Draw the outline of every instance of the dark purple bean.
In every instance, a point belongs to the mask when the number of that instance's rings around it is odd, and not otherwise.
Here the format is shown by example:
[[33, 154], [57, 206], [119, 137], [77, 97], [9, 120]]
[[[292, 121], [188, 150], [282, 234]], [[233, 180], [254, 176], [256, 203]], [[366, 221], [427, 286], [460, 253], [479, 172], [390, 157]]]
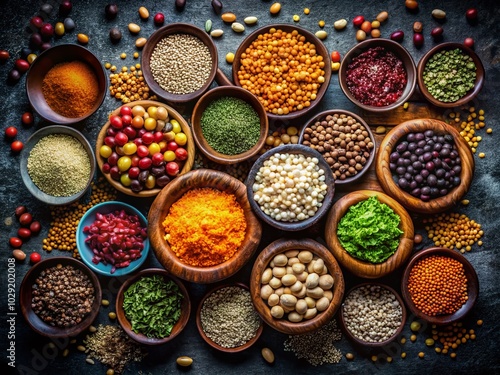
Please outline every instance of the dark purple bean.
[[149, 175], [149, 171], [145, 170], [139, 173], [138, 180], [139, 182], [144, 183], [147, 179]]
[[408, 180], [404, 178], [400, 178], [397, 183], [402, 189], [407, 189], [409, 186]]
[[424, 152], [425, 151], [421, 148], [418, 148], [413, 152], [417, 155], [422, 155]]
[[420, 192], [421, 190], [420, 188], [416, 188], [411, 191], [411, 195], [416, 196], [416, 197], [420, 196]]
[[461, 169], [462, 170], [460, 165], [456, 165], [451, 169], [457, 174], [455, 175], [459, 175], [461, 173]]
[[408, 144], [408, 142], [404, 141], [400, 143], [399, 143], [396, 148], [396, 150], [400, 153], [404, 152], [405, 151], [406, 151]]
[[396, 173], [400, 176], [404, 175], [406, 171], [406, 168], [402, 166], [400, 166], [396, 168]]
[[424, 133], [424, 136], [430, 138], [432, 138], [434, 135], [434, 131], [430, 129], [428, 131], [427, 129]]
[[435, 168], [435, 164], [431, 161], [430, 161], [426, 163], [425, 166], [426, 169], [432, 172]]
[[411, 156], [411, 152], [408, 150], [404, 152], [403, 153], [401, 156], [403, 158], [409, 158]]
[[416, 189], [418, 187], [418, 183], [414, 180], [410, 182], [409, 187], [410, 190]]
[[166, 175], [163, 175], [158, 178], [157, 177], [156, 183], [159, 187], [163, 187], [167, 185], [170, 181], [170, 180], [169, 176], [165, 174]]
[[424, 194], [420, 195], [420, 200], [424, 201], [425, 202], [429, 201], [430, 200], [430, 196], [428, 195], [422, 195]]
[[389, 158], [390, 162], [394, 163], [395, 162], [400, 158], [400, 154], [397, 152], [393, 152], [391, 153]]
[[437, 179], [435, 175], [433, 174], [429, 174], [429, 177], [428, 175], [426, 182], [427, 180], [428, 185], [431, 186], [431, 187], [436, 185], [437, 183]]
[[415, 133], [409, 133], [406, 138], [409, 143], [410, 141], [410, 143], [415, 141], [416, 137]]
[[412, 142], [408, 144], [408, 151], [413, 152], [414, 152], [417, 147], [418, 147], [416, 142]]
[[421, 194], [428, 195], [430, 195], [431, 189], [429, 186], [425, 186], [421, 188]]
[[420, 175], [425, 179], [427, 179], [430, 173], [428, 170], [424, 169], [423, 168], [420, 172]]
[[432, 158], [432, 153], [431, 153], [427, 151], [428, 152], [425, 152], [422, 156], [424, 161], [427, 162], [431, 160]]
[[417, 174], [416, 176], [415, 174], [414, 180], [417, 184], [421, 184], [424, 180], [424, 179], [421, 174]]
[[423, 166], [421, 162], [420, 161], [416, 161], [412, 163], [412, 166], [415, 170], [419, 171], [421, 170]]
[[143, 190], [143, 186], [139, 180], [132, 180], [131, 183], [130, 187], [133, 192], [139, 192]]
[[442, 168], [440, 168], [435, 171], [435, 173], [436, 177], [445, 179], [444, 178], [446, 174], [446, 171]]

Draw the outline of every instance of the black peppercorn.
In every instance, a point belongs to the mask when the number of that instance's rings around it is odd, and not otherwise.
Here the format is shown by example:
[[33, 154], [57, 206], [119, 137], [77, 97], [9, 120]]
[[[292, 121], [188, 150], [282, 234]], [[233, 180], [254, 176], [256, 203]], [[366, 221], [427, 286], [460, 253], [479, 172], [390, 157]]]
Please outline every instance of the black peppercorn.
[[115, 27], [114, 27], [110, 30], [109, 35], [112, 42], [112, 43], [116, 43], [120, 41], [122, 37], [122, 34], [119, 28]]

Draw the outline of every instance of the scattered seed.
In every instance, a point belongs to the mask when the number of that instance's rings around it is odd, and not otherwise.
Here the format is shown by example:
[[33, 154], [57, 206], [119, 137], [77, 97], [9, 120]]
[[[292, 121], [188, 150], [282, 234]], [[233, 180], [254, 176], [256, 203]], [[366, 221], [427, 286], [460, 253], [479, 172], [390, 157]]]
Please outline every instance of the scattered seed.
[[380, 22], [381, 23], [387, 20], [388, 18], [388, 12], [386, 11], [382, 11], [376, 16], [376, 20]]
[[484, 158], [485, 157], [485, 153], [482, 152], [478, 154], [479, 158]]
[[322, 28], [325, 26], [325, 22], [324, 20], [320, 20], [318, 23], [318, 25], [321, 29]]
[[308, 15], [309, 13], [310, 15], [310, 9], [308, 8], [304, 8], [304, 12], [303, 10], [304, 14]]
[[409, 103], [407, 102], [406, 101], [403, 105], [403, 109], [407, 110], [409, 107]]
[[321, 40], [327, 39], [325, 38], [328, 36], [327, 32], [323, 30], [320, 30], [315, 33], [316, 37], [317, 37]]
[[401, 358], [403, 359], [406, 358], [406, 352], [402, 352], [401, 354]]
[[186, 367], [190, 366], [193, 363], [193, 359], [190, 357], [186, 356], [182, 356], [177, 358], [176, 363], [181, 366]]
[[90, 358], [86, 358], [86, 362], [89, 364], [93, 365], [95, 364], [94, 360], [93, 360]]
[[445, 12], [442, 10], [438, 9], [434, 9], [431, 14], [432, 14], [433, 17], [437, 19], [444, 19], [446, 16], [446, 12]]
[[205, 31], [208, 33], [210, 33], [212, 26], [212, 22], [209, 18], [207, 21], [206, 19], [205, 26]]
[[149, 18], [149, 12], [147, 8], [143, 6], [139, 8], [138, 12], [141, 19], [145, 20]]
[[77, 348], [78, 351], [85, 352], [86, 348], [82, 345], [78, 345]]
[[270, 349], [266, 347], [261, 350], [261, 352], [262, 356], [267, 363], [271, 364], [274, 362], [275, 358], [274, 354], [271, 349]]
[[67, 347], [65, 350], [64, 348], [62, 355], [63, 357], [67, 357], [68, 353], [69, 355], [69, 350]]
[[89, 42], [89, 38], [86, 34], [80, 33], [77, 36], [77, 41], [82, 44], [87, 44]]
[[135, 46], [138, 48], [143, 48], [147, 41], [147, 39], [143, 37], [136, 39]]
[[346, 359], [350, 361], [354, 359], [354, 355], [351, 353], [346, 353], [345, 355]]
[[461, 202], [462, 205], [467, 205], [471, 202], [467, 199], [463, 199]]
[[91, 325], [89, 328], [89, 332], [93, 333], [96, 332], [97, 328], [95, 326]]
[[210, 35], [215, 38], [221, 37], [223, 34], [223, 30], [221, 29], [215, 29], [210, 32]]
[[249, 16], [244, 19], [244, 23], [248, 25], [252, 25], [256, 23], [257, 23], [258, 19], [257, 17], [253, 16]]
[[233, 22], [231, 26], [232, 30], [235, 32], [240, 33], [244, 31], [245, 29], [244, 25], [238, 22]]
[[230, 12], [226, 12], [221, 15], [221, 19], [225, 22], [230, 23], [235, 22], [237, 17], [236, 16], [235, 14]]
[[383, 126], [379, 126], [375, 129], [375, 133], [378, 134], [382, 134], [386, 133], [386, 128]]
[[293, 16], [293, 21], [295, 22], [299, 22], [300, 20], [300, 16], [296, 14]]
[[113, 320], [116, 319], [116, 313], [114, 312], [110, 312], [108, 315], [109, 318]]
[[131, 33], [136, 34], [140, 32], [141, 28], [140, 26], [134, 23], [129, 23], [128, 28]]
[[235, 55], [233, 55], [235, 54], [231, 52], [226, 54], [226, 62], [230, 64], [233, 63]]
[[337, 30], [341, 30], [345, 28], [347, 24], [347, 20], [345, 19], [340, 19], [334, 22], [334, 28]]
[[281, 9], [281, 4], [277, 2], [273, 4], [272, 4], [270, 8], [270, 13], [273, 15], [275, 15], [279, 13]]
[[108, 306], [110, 303], [108, 300], [104, 299], [102, 299], [101, 304], [103, 306]]

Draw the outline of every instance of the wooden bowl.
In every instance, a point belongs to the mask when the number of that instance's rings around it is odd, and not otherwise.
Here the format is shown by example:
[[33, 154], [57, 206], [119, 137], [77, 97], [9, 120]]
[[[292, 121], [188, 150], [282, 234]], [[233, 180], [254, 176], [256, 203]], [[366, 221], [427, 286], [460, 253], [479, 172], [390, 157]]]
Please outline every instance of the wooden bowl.
[[[432, 214], [445, 211], [457, 204], [468, 191], [473, 178], [475, 164], [472, 152], [468, 144], [455, 128], [441, 121], [433, 119], [414, 119], [402, 123], [393, 128], [390, 132], [386, 134], [379, 147], [376, 164], [376, 173], [380, 184], [384, 191], [407, 209], [411, 211], [426, 214]], [[449, 134], [454, 138], [455, 145], [461, 159], [462, 170], [460, 175], [461, 183], [450, 191], [447, 195], [433, 199], [425, 202], [400, 189], [398, 185], [394, 182], [390, 168], [390, 155], [400, 140], [409, 133], [416, 132], [421, 132], [429, 129], [433, 130], [436, 134]]]
[[[389, 39], [379, 38], [374, 39], [368, 39], [355, 45], [347, 52], [342, 60], [338, 75], [339, 83], [342, 90], [349, 100], [359, 107], [367, 111], [376, 112], [385, 112], [393, 109], [401, 105], [409, 99], [413, 93], [416, 87], [417, 71], [413, 59], [408, 51], [400, 44]], [[407, 76], [407, 83], [400, 98], [390, 105], [380, 107], [368, 105], [362, 103], [354, 97], [347, 85], [346, 76], [348, 68], [352, 60], [360, 54], [371, 48], [382, 47], [396, 55], [403, 62]]]
[[[411, 254], [413, 248], [414, 228], [412, 220], [406, 210], [395, 200], [383, 193], [369, 190], [360, 190], [349, 193], [338, 200], [331, 209], [328, 215], [325, 227], [325, 240], [329, 248], [339, 263], [353, 274], [360, 277], [371, 279], [379, 278], [389, 274], [404, 264]], [[375, 195], [379, 201], [389, 206], [401, 219], [399, 227], [403, 232], [400, 238], [400, 243], [394, 254], [385, 261], [377, 264], [361, 260], [350, 255], [342, 246], [337, 235], [338, 224], [348, 211], [351, 206], [365, 200]]]
[[[220, 164], [233, 164], [242, 162], [251, 158], [257, 154], [263, 148], [268, 133], [269, 125], [265, 110], [263, 106], [257, 98], [248, 91], [240, 87], [234, 86], [223, 86], [212, 89], [203, 95], [196, 104], [193, 110], [191, 118], [191, 122], [193, 130], [193, 137], [198, 148], [207, 158]], [[242, 153], [234, 155], [228, 155], [218, 152], [211, 147], [204, 136], [201, 126], [201, 118], [205, 110], [213, 101], [225, 97], [231, 97], [240, 99], [251, 105], [258, 115], [260, 119], [260, 136], [258, 142], [250, 149]]]
[[203, 340], [209, 345], [213, 348], [219, 351], [226, 353], [236, 353], [241, 352], [251, 347], [257, 342], [261, 335], [263, 331], [263, 326], [262, 321], [254, 336], [249, 340], [241, 346], [229, 348], [224, 347], [218, 344], [208, 337], [203, 329], [201, 318], [201, 311], [206, 299], [215, 292], [221, 289], [235, 286], [244, 289], [248, 290], [250, 288], [248, 286], [242, 283], [235, 283], [233, 284], [227, 284], [218, 286], [207, 292], [202, 298], [198, 306], [196, 314], [196, 325], [199, 333]]
[[[306, 123], [306, 124], [302, 129], [300, 133], [299, 140], [299, 144], [304, 144], [304, 135], [307, 129], [314, 125], [318, 121], [324, 120], [327, 116], [337, 114], [349, 116], [353, 118], [365, 128], [368, 133], [371, 140], [374, 144], [369, 157], [366, 163], [361, 171], [357, 172], [354, 176], [343, 179], [335, 178], [335, 185], [346, 185], [354, 182], [359, 180], [365, 174], [372, 164], [375, 157], [376, 152], [375, 139], [373, 134], [368, 124], [358, 115], [348, 111], [340, 109], [330, 109], [322, 112], [318, 114]], [[332, 165], [331, 166], [332, 171], [335, 175], [335, 171]], [[321, 153], [324, 157], [325, 152]], [[338, 146], [337, 149], [341, 149]]]
[[[22, 314], [29, 326], [36, 332], [41, 335], [52, 338], [60, 338], [75, 337], [86, 330], [96, 318], [99, 312], [102, 298], [102, 290], [97, 276], [84, 264], [80, 261], [71, 257], [62, 256], [47, 258], [32, 266], [25, 275], [21, 283], [19, 293], [19, 301]], [[83, 272], [90, 280], [94, 287], [94, 299], [91, 312], [78, 324], [69, 328], [61, 328], [52, 326], [44, 322], [32, 309], [32, 286], [42, 271], [58, 265], [71, 266]]]
[[[183, 283], [178, 279], [162, 269], [156, 268], [149, 268], [141, 271], [128, 278], [121, 286], [117, 295], [115, 307], [118, 321], [120, 325], [130, 338], [139, 343], [145, 345], [160, 345], [170, 341], [180, 334], [187, 324], [189, 319], [191, 308], [191, 304], [189, 294]], [[183, 299], [181, 305], [181, 315], [177, 323], [175, 323], [169, 336], [162, 338], [156, 338], [148, 337], [141, 333], [137, 333], [132, 330], [131, 324], [127, 318], [123, 309], [124, 294], [130, 286], [144, 277], [148, 277], [158, 275], [164, 278], [165, 282], [173, 281], [177, 284], [183, 296]]]
[[[218, 55], [216, 47], [209, 34], [203, 30], [191, 24], [185, 23], [172, 23], [158, 29], [150, 35], [142, 50], [141, 63], [144, 78], [151, 91], [164, 101], [173, 104], [184, 104], [199, 98], [210, 86], [215, 77], [218, 66]], [[174, 94], [164, 90], [155, 80], [151, 71], [150, 64], [151, 56], [158, 42], [167, 37], [176, 34], [187, 34], [195, 37], [202, 41], [208, 48], [210, 53], [212, 66], [209, 77], [201, 88], [193, 92], [185, 94]]]
[[[205, 169], [198, 169], [177, 177], [162, 190], [155, 199], [149, 211], [148, 218], [148, 231], [150, 243], [159, 262], [172, 274], [186, 281], [203, 284], [216, 282], [232, 276], [244, 266], [252, 257], [260, 241], [262, 232], [261, 224], [255, 216], [248, 201], [245, 184], [223, 172]], [[235, 195], [237, 201], [243, 209], [247, 225], [245, 237], [241, 246], [234, 256], [225, 262], [214, 266], [206, 267], [195, 267], [182, 262], [172, 250], [170, 246], [164, 238], [165, 232], [162, 224], [170, 209], [171, 205], [180, 199], [187, 191], [199, 188], [212, 188]]]
[[[426, 53], [420, 60], [417, 66], [418, 75], [417, 76], [418, 84], [420, 91], [426, 100], [437, 107], [448, 108], [458, 107], [466, 104], [476, 97], [481, 90], [483, 86], [485, 78], [485, 71], [481, 60], [477, 54], [471, 49], [460, 43], [446, 42], [448, 43], [442, 43], [435, 46]], [[439, 52], [457, 49], [457, 48], [462, 50], [464, 54], [468, 55], [472, 58], [477, 69], [476, 72], [476, 80], [473, 88], [467, 92], [465, 96], [454, 102], [443, 102], [433, 97], [429, 92], [424, 82], [423, 75], [424, 70], [427, 63], [432, 56]]]
[[[257, 311], [264, 321], [272, 328], [280, 332], [291, 335], [308, 333], [317, 329], [329, 322], [333, 317], [340, 306], [344, 293], [345, 286], [342, 271], [336, 260], [328, 249], [314, 240], [305, 238], [306, 239], [279, 239], [266, 246], [258, 256], [251, 271], [250, 284], [250, 289], [253, 301]], [[296, 323], [289, 321], [285, 318], [277, 319], [271, 315], [270, 308], [261, 296], [261, 280], [263, 272], [268, 266], [270, 261], [277, 255], [285, 252], [289, 250], [307, 250], [323, 259], [330, 274], [334, 278], [333, 297], [328, 308], [324, 311], [318, 314], [314, 318]]]
[[[50, 48], [40, 53], [30, 67], [26, 79], [26, 92], [30, 103], [33, 108], [42, 118], [51, 123], [65, 125], [75, 124], [86, 119], [98, 110], [102, 103], [107, 93], [108, 81], [107, 75], [99, 59], [88, 49], [76, 44], [61, 44]], [[86, 63], [94, 72], [98, 82], [99, 92], [96, 102], [92, 109], [81, 117], [71, 118], [63, 116], [51, 109], [45, 99], [42, 90], [43, 81], [49, 70], [57, 64], [72, 61], [81, 61]], [[71, 106], [72, 102], [67, 104]]]
[[[471, 263], [461, 254], [457, 251], [446, 248], [436, 247], [432, 247], [420, 251], [413, 255], [407, 265], [401, 280], [401, 286], [402, 296], [411, 313], [417, 317], [432, 324], [443, 325], [452, 323], [463, 319], [474, 307], [479, 295], [479, 282], [477, 274]], [[408, 287], [408, 281], [410, 273], [416, 262], [432, 255], [438, 255], [452, 258], [463, 264], [465, 275], [467, 279], [467, 289], [468, 299], [464, 305], [459, 309], [455, 313], [451, 314], [432, 316], [427, 315], [417, 308], [413, 302]]]
[[[171, 107], [160, 102], [148, 100], [141, 100], [128, 103], [114, 110], [110, 115], [118, 115], [120, 112], [120, 108], [124, 106], [133, 107], [137, 105], [143, 106], [146, 110], [151, 106], [162, 106], [166, 108], [170, 119], [174, 119], [178, 121], [181, 126], [182, 131], [187, 137], [187, 141], [186, 148], [188, 153], [188, 157], [185, 162], [183, 167], [180, 171], [178, 176], [182, 175], [190, 171], [193, 166], [195, 157], [195, 147], [190, 127], [181, 114]], [[151, 189], [145, 189], [137, 193], [112, 178], [109, 173], [103, 173], [109, 183], [117, 190], [125, 194], [139, 198], [155, 196], [162, 190], [158, 187]], [[97, 163], [102, 173], [105, 160], [100, 154], [99, 149], [103, 146], [107, 131], [110, 125], [109, 119], [101, 129], [96, 140], [96, 157]]]
[[[307, 146], [296, 144], [288, 144], [271, 149], [267, 151], [257, 159], [250, 170], [245, 183], [247, 188], [248, 195], [248, 199], [253, 210], [258, 217], [266, 223], [278, 229], [286, 231], [298, 231], [306, 229], [315, 224], [326, 214], [332, 203], [335, 190], [335, 181], [331, 169], [319, 152]], [[318, 158], [320, 167], [325, 171], [325, 182], [328, 187], [327, 193], [323, 201], [322, 205], [317, 211], [314, 216], [304, 220], [295, 222], [288, 222], [275, 220], [262, 211], [260, 207], [254, 199], [253, 187], [257, 173], [267, 159], [277, 153], [300, 154], [307, 156]]]
[[368, 286], [378, 286], [387, 290], [394, 294], [402, 309], [402, 320], [400, 325], [391, 337], [386, 340], [379, 342], [372, 342], [363, 340], [354, 335], [347, 326], [347, 323], [344, 316], [344, 302], [340, 307], [338, 318], [339, 324], [343, 332], [349, 340], [361, 348], [378, 349], [384, 347], [396, 339], [401, 333], [404, 328], [407, 317], [407, 313], [405, 305], [401, 297], [394, 289], [387, 285], [374, 282], [366, 282], [352, 287], [345, 295], [344, 301], [349, 295], [353, 291], [361, 287]]

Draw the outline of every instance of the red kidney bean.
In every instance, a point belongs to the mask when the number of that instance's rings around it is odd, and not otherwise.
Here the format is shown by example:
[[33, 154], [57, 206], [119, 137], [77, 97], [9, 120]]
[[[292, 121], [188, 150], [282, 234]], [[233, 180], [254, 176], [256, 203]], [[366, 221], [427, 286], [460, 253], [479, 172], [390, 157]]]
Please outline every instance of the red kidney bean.
[[15, 210], [15, 214], [18, 218], [23, 214], [27, 212], [27, 210], [25, 206], [18, 206]]
[[21, 247], [23, 242], [20, 238], [16, 237], [11, 237], [9, 240], [10, 245], [15, 248], [19, 248]]
[[431, 31], [431, 36], [435, 39], [437, 39], [441, 37], [444, 31], [443, 28], [438, 26], [438, 27], [433, 28]]
[[19, 221], [21, 225], [26, 226], [30, 225], [32, 223], [33, 219], [31, 214], [26, 212], [27, 213], [23, 213], [19, 218]]
[[398, 31], [394, 31], [390, 36], [390, 40], [391, 39], [397, 42], [401, 42], [404, 38], [404, 32], [401, 30], [396, 30]]
[[17, 233], [19, 237], [23, 239], [27, 239], [30, 238], [32, 233], [31, 232], [28, 228], [19, 228]]
[[413, 42], [416, 47], [421, 47], [424, 43], [424, 38], [422, 33], [415, 33], [413, 36]]
[[36, 221], [34, 221], [30, 224], [29, 228], [32, 234], [35, 235], [39, 233], [41, 229], [41, 225], [40, 222]]

